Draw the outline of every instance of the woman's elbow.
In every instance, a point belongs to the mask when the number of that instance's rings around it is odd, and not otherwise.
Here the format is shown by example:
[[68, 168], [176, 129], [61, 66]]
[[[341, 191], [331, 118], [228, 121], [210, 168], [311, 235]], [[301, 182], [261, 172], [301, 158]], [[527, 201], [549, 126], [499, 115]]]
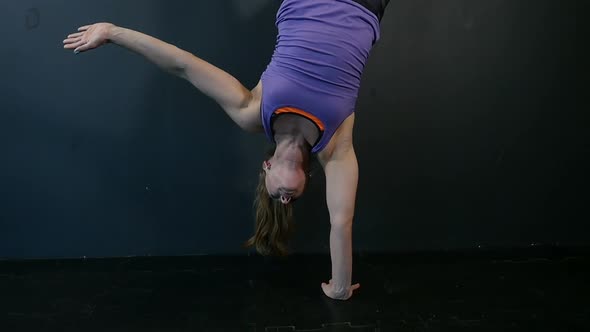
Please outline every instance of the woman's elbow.
[[166, 69], [167, 72], [174, 75], [184, 79], [188, 79], [187, 70], [188, 66], [188, 62], [191, 60], [192, 54], [189, 53], [175, 46], [176, 50], [176, 55], [173, 60]]
[[331, 230], [337, 232], [344, 232], [342, 233], [350, 232], [352, 231], [352, 227], [353, 221], [352, 223], [352, 218], [333, 218], [331, 221]]

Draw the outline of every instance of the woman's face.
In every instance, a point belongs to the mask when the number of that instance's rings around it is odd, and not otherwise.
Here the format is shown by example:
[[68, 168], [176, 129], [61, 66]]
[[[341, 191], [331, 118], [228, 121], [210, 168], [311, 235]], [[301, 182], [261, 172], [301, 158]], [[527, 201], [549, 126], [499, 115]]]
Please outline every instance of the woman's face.
[[306, 178], [305, 171], [300, 167], [294, 167], [288, 164], [273, 163], [273, 157], [268, 161], [263, 162], [263, 168], [266, 174], [266, 187], [271, 198], [279, 200], [284, 204], [288, 204], [301, 196], [305, 188]]

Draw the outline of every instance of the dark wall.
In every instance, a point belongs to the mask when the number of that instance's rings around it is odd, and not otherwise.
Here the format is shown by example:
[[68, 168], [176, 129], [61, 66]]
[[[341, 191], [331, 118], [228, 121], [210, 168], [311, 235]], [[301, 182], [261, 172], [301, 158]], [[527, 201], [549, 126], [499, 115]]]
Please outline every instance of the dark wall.
[[[233, 74], [249, 88], [256, 84], [274, 49], [276, 1], [255, 0], [217, 1], [9, 1], [0, 2], [0, 138], [0, 258], [88, 257], [244, 253], [239, 245], [252, 233], [252, 195], [266, 142], [263, 137], [243, 134], [216, 105], [185, 82], [161, 72], [142, 58], [111, 45], [90, 53], [76, 56], [62, 49], [61, 41], [78, 26], [104, 20], [151, 34], [194, 53]], [[574, 83], [576, 68], [575, 2], [539, 1], [442, 1], [392, 0], [382, 24], [382, 37], [367, 66], [358, 105], [355, 143], [361, 171], [354, 235], [356, 251], [471, 248], [480, 246], [520, 246], [535, 243], [590, 244], [585, 224], [589, 214], [583, 209], [588, 197], [581, 194], [589, 145]], [[318, 174], [305, 197], [297, 204], [298, 232], [292, 248], [298, 252], [325, 252], [328, 247], [329, 218], [325, 206], [323, 176]]]

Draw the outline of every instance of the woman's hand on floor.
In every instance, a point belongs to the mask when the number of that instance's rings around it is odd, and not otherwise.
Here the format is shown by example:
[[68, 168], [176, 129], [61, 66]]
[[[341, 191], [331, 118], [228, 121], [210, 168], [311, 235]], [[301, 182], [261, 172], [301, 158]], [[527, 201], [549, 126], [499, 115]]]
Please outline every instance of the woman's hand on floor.
[[354, 291], [360, 288], [360, 284], [355, 284], [344, 290], [338, 290], [334, 285], [331, 279], [328, 284], [322, 283], [321, 287], [325, 295], [333, 299], [338, 300], [347, 300], [352, 296]]

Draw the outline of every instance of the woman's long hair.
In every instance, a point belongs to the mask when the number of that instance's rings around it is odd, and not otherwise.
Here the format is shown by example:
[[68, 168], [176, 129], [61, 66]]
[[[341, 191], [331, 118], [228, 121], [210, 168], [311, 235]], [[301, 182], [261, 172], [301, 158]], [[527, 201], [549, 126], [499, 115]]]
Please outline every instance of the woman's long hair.
[[293, 204], [284, 204], [279, 201], [272, 199], [269, 195], [265, 183], [265, 173], [263, 169], [259, 175], [259, 181], [256, 190], [256, 195], [254, 203], [255, 217], [255, 233], [246, 243], [246, 247], [255, 247], [258, 252], [262, 255], [271, 255], [284, 256], [288, 254], [287, 243], [293, 231]]
[[[277, 200], [272, 199], [269, 194], [266, 187], [266, 173], [262, 169], [259, 174], [259, 181], [256, 189], [254, 205], [255, 215], [255, 233], [245, 244], [246, 247], [255, 247], [258, 253], [266, 256], [270, 255], [285, 256], [288, 254], [288, 242], [294, 230], [293, 203], [288, 204], [284, 204]], [[267, 157], [273, 157], [276, 147], [273, 147], [269, 152]], [[307, 169], [306, 187], [309, 181], [310, 173]]]

